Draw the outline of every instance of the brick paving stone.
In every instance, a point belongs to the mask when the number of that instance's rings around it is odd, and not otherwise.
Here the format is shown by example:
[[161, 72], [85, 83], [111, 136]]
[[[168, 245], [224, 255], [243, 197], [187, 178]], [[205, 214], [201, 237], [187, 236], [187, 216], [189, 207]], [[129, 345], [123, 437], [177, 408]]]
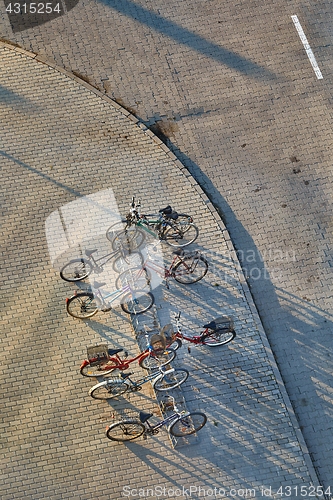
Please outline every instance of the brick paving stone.
[[[2, 231], [3, 241], [5, 295], [2, 374], [7, 386], [3, 386], [5, 441], [3, 462], [7, 479], [2, 485], [4, 498], [101, 498], [119, 499], [124, 496], [124, 488], [155, 488], [152, 498], [158, 498], [157, 487], [181, 491], [177, 498], [189, 498], [182, 490], [192, 486], [192, 498], [201, 498], [200, 489], [221, 488], [250, 488], [271, 487], [274, 493], [281, 486], [318, 484], [300, 432], [242, 274], [231, 258], [224, 264], [231, 247], [227, 231], [222, 231], [206, 202], [208, 197], [193, 188], [194, 182], [173, 156], [107, 98], [57, 69], [44, 64], [17, 50], [0, 45], [1, 65], [8, 76], [2, 83], [1, 111], [4, 125], [1, 161], [3, 167], [2, 186], [6, 207]], [[193, 213], [200, 232], [195, 247], [208, 254], [210, 271], [202, 281], [188, 288], [172, 282], [169, 290], [164, 285], [154, 291], [158, 298], [156, 309], [160, 323], [172, 322], [176, 313], [181, 309], [183, 329], [198, 331], [206, 321], [222, 314], [233, 315], [237, 334], [235, 341], [222, 348], [212, 349], [192, 346], [190, 354], [185, 347], [177, 354], [176, 365], [187, 367], [192, 374], [182, 390], [189, 410], [205, 411], [209, 421], [191, 444], [173, 448], [167, 433], [125, 445], [109, 443], [104, 434], [104, 426], [123, 415], [134, 416], [142, 408], [154, 412], [154, 420], [161, 414], [150, 387], [109, 404], [91, 400], [87, 393], [93, 382], [79, 375], [80, 362], [86, 355], [86, 346], [104, 342], [115, 347], [125, 347], [131, 356], [139, 351], [130, 319], [118, 308], [83, 322], [65, 314], [65, 299], [76, 287], [61, 280], [51, 264], [48, 243], [54, 248], [55, 238], [46, 222], [52, 212], [61, 213], [69, 231], [89, 229], [90, 236], [99, 246], [109, 223], [108, 214], [114, 210], [103, 203], [105, 190], [112, 188], [121, 212], [125, 214], [134, 189], [148, 213], [169, 202], [180, 211]], [[170, 250], [164, 248], [166, 261], [171, 258]], [[93, 219], [95, 213], [103, 213], [100, 219]], [[98, 221], [94, 229], [90, 219]]]

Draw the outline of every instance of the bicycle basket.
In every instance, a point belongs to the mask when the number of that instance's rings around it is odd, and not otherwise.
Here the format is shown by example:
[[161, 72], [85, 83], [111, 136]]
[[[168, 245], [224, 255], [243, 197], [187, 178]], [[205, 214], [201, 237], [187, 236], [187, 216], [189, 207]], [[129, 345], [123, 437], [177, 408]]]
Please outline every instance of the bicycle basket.
[[108, 344], [102, 344], [95, 346], [87, 347], [87, 356], [91, 366], [97, 365], [101, 363], [101, 362], [105, 362], [109, 360], [108, 348]]
[[167, 324], [161, 329], [160, 334], [161, 335], [164, 337], [165, 337], [166, 341], [167, 344], [171, 344], [175, 338], [175, 335], [174, 330], [172, 324]]
[[207, 325], [204, 326], [208, 328], [215, 331], [221, 331], [228, 332], [233, 330], [234, 328], [234, 323], [232, 318], [228, 316], [221, 316], [212, 321]]
[[153, 334], [151, 338], [150, 339], [150, 344], [154, 352], [158, 353], [160, 352], [164, 352], [166, 347], [166, 339], [164, 335], [158, 334]]

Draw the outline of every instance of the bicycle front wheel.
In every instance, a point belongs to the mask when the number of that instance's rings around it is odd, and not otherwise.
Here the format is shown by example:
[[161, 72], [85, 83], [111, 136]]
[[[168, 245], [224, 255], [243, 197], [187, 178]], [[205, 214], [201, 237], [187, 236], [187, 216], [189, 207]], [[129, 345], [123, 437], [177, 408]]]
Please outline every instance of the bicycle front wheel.
[[207, 418], [205, 414], [198, 412], [194, 412], [183, 417], [179, 417], [171, 426], [169, 430], [170, 434], [176, 437], [181, 437], [193, 434], [201, 429], [207, 422]]
[[149, 292], [145, 292], [141, 290], [133, 290], [132, 293], [129, 293], [123, 297], [121, 304], [121, 309], [128, 314], [132, 314], [136, 315], [141, 314], [146, 311], [150, 309], [154, 303], [154, 296]]
[[175, 351], [182, 347], [182, 343], [181, 339], [177, 338], [172, 341], [171, 340], [169, 344], [167, 341], [167, 348], [172, 350]]
[[176, 352], [168, 348], [162, 353], [158, 354], [151, 352], [145, 357], [140, 359], [139, 363], [140, 367], [149, 370], [156, 370], [160, 367], [165, 366], [172, 362], [176, 356]]
[[143, 290], [150, 282], [150, 274], [148, 270], [144, 268], [140, 267], [131, 268], [122, 272], [117, 278], [115, 283], [116, 289], [120, 289], [128, 285], [135, 290]]
[[91, 317], [96, 314], [101, 304], [100, 300], [91, 293], [78, 293], [78, 294], [68, 299], [67, 298], [66, 307], [67, 311], [72, 317], [80, 319], [85, 319]]
[[153, 386], [156, 391], [161, 391], [161, 392], [170, 390], [178, 387], [186, 381], [190, 373], [185, 369], [181, 369], [175, 368], [171, 373], [167, 373], [153, 383]]
[[136, 439], [142, 435], [145, 430], [145, 426], [140, 422], [132, 420], [125, 420], [127, 421], [122, 421], [112, 424], [106, 428], [106, 435], [110, 440], [119, 441], [128, 441]]
[[80, 259], [74, 259], [69, 262], [61, 269], [60, 273], [60, 277], [64, 280], [70, 282], [76, 282], [84, 279], [91, 273], [93, 268], [91, 264], [88, 260], [82, 258]]
[[165, 229], [163, 236], [163, 241], [164, 239], [168, 245], [175, 247], [184, 247], [189, 245], [197, 239], [199, 232], [198, 228], [194, 224], [190, 223], [184, 223], [180, 222], [180, 224], [174, 223]]
[[131, 268], [136, 267], [140, 267], [143, 263], [143, 257], [141, 253], [139, 252], [130, 252], [132, 253], [128, 253], [125, 255], [121, 255], [115, 260], [113, 264], [113, 268], [117, 273], [121, 273], [124, 269], [127, 270], [130, 266]]
[[217, 330], [216, 331], [212, 331], [208, 333], [209, 334], [203, 336], [202, 341], [203, 344], [211, 347], [218, 346], [226, 344], [230, 342], [235, 338], [236, 334], [234, 330], [229, 331]]
[[184, 256], [186, 257], [181, 257], [181, 261], [176, 264], [171, 271], [173, 276], [177, 282], [184, 284], [190, 284], [195, 283], [201, 280], [206, 274], [208, 270], [208, 263], [204, 257], [200, 256]]
[[96, 385], [89, 390], [89, 394], [93, 399], [108, 400], [114, 398], [124, 393], [128, 390], [129, 386], [126, 382], [120, 379], [114, 379], [112, 380], [108, 379], [108, 380], [100, 383]]
[[144, 234], [141, 230], [137, 228], [135, 224], [129, 226], [127, 219], [122, 219], [122, 220], [114, 224], [107, 229], [106, 236], [108, 240], [112, 243], [112, 248], [115, 250], [125, 250], [130, 251], [140, 247], [143, 242], [145, 238]]

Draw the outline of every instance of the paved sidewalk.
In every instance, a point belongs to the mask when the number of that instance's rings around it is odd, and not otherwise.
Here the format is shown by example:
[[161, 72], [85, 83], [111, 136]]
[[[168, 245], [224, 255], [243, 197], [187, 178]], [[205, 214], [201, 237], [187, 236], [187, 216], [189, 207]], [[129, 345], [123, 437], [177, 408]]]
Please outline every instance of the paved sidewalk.
[[[3, 332], [2, 369], [3, 429], [1, 490], [3, 499], [41, 499], [141, 498], [236, 498], [284, 498], [292, 488], [294, 498], [305, 498], [318, 483], [309, 456], [227, 232], [207, 198], [187, 171], [153, 134], [116, 104], [76, 78], [40, 62], [24, 51], [0, 45], [0, 56], [2, 72], [0, 89], [3, 130], [1, 143], [2, 187], [4, 199], [3, 249], [5, 263], [3, 292], [5, 307], [1, 323]], [[156, 290], [158, 319], [162, 325], [173, 320], [175, 311], [182, 310], [183, 328], [197, 330], [206, 322], [222, 314], [234, 316], [237, 338], [223, 349], [193, 348], [189, 354], [185, 348], [177, 355], [177, 363], [192, 372], [183, 390], [188, 409], [205, 411], [209, 421], [192, 444], [174, 449], [166, 433], [125, 445], [109, 443], [104, 434], [105, 426], [117, 412], [134, 415], [139, 408], [151, 409], [159, 415], [153, 392], [147, 386], [142, 394], [124, 398], [112, 405], [90, 400], [87, 392], [93, 384], [79, 375], [79, 367], [87, 346], [104, 341], [115, 347], [124, 346], [132, 355], [138, 350], [129, 318], [119, 309], [84, 322], [66, 316], [64, 299], [75, 287], [66, 285], [51, 266], [45, 222], [49, 216], [60, 208], [62, 214], [75, 201], [77, 210], [67, 211], [86, 228], [92, 212], [82, 209], [81, 199], [111, 189], [122, 214], [126, 213], [132, 194], [140, 196], [145, 211], [150, 212], [169, 203], [181, 212], [190, 212], [201, 230], [196, 244], [207, 256], [211, 268], [204, 280], [188, 288], [172, 282], [170, 291], [163, 287]]]

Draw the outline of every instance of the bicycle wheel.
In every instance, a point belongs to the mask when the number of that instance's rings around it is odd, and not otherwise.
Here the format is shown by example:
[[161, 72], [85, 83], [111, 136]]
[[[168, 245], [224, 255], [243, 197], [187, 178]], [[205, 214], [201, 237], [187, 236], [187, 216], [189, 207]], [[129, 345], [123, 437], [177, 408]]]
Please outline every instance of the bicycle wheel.
[[130, 227], [117, 233], [114, 237], [112, 241], [112, 248], [115, 250], [120, 250], [131, 251], [136, 249], [140, 247], [143, 243], [145, 239], [145, 236], [143, 232], [135, 226]]
[[72, 317], [80, 319], [85, 319], [91, 317], [96, 314], [98, 310], [101, 306], [101, 301], [91, 293], [86, 292], [84, 293], [79, 293], [71, 298], [67, 299], [66, 306], [67, 311]]
[[202, 343], [205, 345], [213, 347], [222, 345], [226, 344], [230, 342], [235, 338], [236, 334], [234, 330], [228, 331], [218, 330], [214, 330], [216, 331], [210, 331], [207, 335], [203, 335], [202, 339]]
[[149, 370], [155, 370], [162, 366], [165, 366], [172, 362], [176, 356], [176, 352], [169, 348], [162, 352], [158, 354], [151, 352], [145, 357], [140, 359], [139, 363], [140, 367]]
[[106, 360], [105, 362], [95, 363], [84, 365], [81, 366], [80, 371], [81, 375], [88, 377], [97, 377], [106, 375], [112, 373], [117, 367], [117, 366], [107, 362]]
[[200, 256], [187, 256], [181, 257], [181, 261], [179, 261], [171, 270], [173, 278], [178, 282], [184, 284], [190, 284], [195, 283], [202, 279], [206, 274], [208, 270], [208, 263], [204, 257]]
[[170, 341], [170, 344], [167, 340], [167, 348], [172, 350], [175, 351], [182, 347], [182, 340], [177, 338], [172, 341]]
[[112, 243], [112, 249], [117, 250], [124, 248], [130, 250], [137, 248], [142, 244], [145, 238], [144, 234], [137, 228], [135, 224], [131, 225], [128, 225], [128, 221], [126, 219], [122, 219], [111, 226], [107, 229], [106, 234], [107, 239]]
[[186, 381], [190, 373], [185, 369], [180, 369], [176, 368], [170, 373], [165, 374], [162, 378], [157, 379], [153, 384], [153, 388], [157, 391], [161, 391], [161, 392], [170, 390], [178, 387]]
[[74, 259], [69, 262], [61, 269], [60, 273], [60, 277], [64, 280], [70, 282], [74, 282], [82, 280], [86, 278], [92, 271], [93, 267], [89, 261], [85, 259], [81, 258], [82, 259]]
[[108, 400], [116, 397], [120, 395], [125, 393], [129, 388], [129, 384], [124, 381], [120, 379], [109, 379], [96, 385], [89, 390], [89, 395], [95, 399]]
[[145, 288], [149, 283], [151, 278], [149, 272], [146, 268], [138, 267], [134, 267], [136, 268], [131, 268], [122, 272], [117, 278], [115, 283], [116, 289], [120, 289], [125, 286], [129, 285], [133, 290], [141, 290]]
[[171, 246], [176, 247], [184, 247], [191, 244], [197, 239], [199, 232], [198, 228], [192, 223], [172, 223], [172, 225], [168, 226], [164, 232], [162, 238], [165, 242]]
[[128, 441], [133, 440], [139, 437], [143, 434], [145, 430], [145, 426], [140, 422], [133, 420], [126, 420], [112, 424], [106, 428], [106, 435], [110, 440], [119, 441]]
[[138, 267], [142, 266], [144, 260], [142, 254], [138, 252], [132, 252], [132, 253], [125, 255], [121, 255], [114, 261], [113, 265], [113, 269], [118, 273], [120, 273], [129, 268]]
[[171, 426], [169, 430], [170, 434], [176, 437], [181, 437], [193, 434], [201, 429], [207, 422], [207, 418], [205, 414], [198, 412], [194, 412], [183, 417], [179, 417]]
[[150, 309], [154, 303], [154, 296], [150, 292], [146, 292], [141, 290], [133, 290], [133, 291], [124, 296], [121, 303], [121, 309], [128, 314], [132, 314], [136, 315], [141, 314], [146, 311]]

